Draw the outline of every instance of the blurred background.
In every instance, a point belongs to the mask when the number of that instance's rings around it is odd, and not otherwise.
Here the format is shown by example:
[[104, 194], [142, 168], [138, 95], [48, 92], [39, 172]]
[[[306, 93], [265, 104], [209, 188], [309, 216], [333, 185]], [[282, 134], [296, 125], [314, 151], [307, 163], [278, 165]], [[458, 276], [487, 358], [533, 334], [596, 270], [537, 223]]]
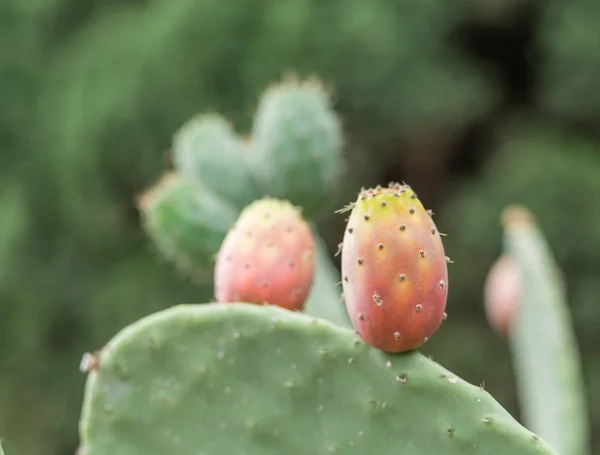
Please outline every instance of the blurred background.
[[[354, 199], [360, 187], [396, 180], [407, 181], [434, 212], [450, 258], [449, 321], [422, 351], [465, 379], [486, 389], [518, 419], [519, 413], [507, 344], [490, 330], [483, 311], [483, 288], [487, 271], [501, 251], [500, 211], [507, 203], [522, 202], [534, 212], [567, 278], [569, 299], [583, 359], [595, 453], [600, 453], [600, 418], [600, 304], [600, 3], [595, 0], [328, 0], [127, 0], [0, 0], [0, 432], [10, 453], [22, 455], [73, 455], [78, 443], [77, 427], [85, 378], [77, 369], [83, 353], [100, 347], [124, 326], [149, 313], [182, 302], [206, 302], [213, 290], [193, 285], [156, 254], [141, 227], [135, 197], [154, 182], [166, 169], [172, 135], [186, 120], [199, 113], [218, 111], [229, 117], [240, 131], [247, 131], [262, 90], [289, 72], [318, 77], [332, 90], [334, 106], [343, 121], [347, 170], [339, 206]], [[318, 225], [333, 253], [343, 233], [344, 219], [333, 213]]]

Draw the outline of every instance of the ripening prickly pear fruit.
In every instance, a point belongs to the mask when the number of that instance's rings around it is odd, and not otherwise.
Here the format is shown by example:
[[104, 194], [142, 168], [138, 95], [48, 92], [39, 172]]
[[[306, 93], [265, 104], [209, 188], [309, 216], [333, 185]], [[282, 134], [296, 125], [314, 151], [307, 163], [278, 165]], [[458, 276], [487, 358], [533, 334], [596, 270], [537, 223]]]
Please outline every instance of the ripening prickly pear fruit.
[[226, 303], [239, 302], [276, 305], [291, 310], [302, 310], [313, 283], [315, 268], [315, 242], [309, 225], [302, 217], [299, 209], [293, 206], [289, 201], [269, 198], [264, 198], [254, 202], [243, 210], [234, 226], [228, 233], [222, 244], [217, 257], [214, 276], [215, 284], [215, 294], [217, 301]]
[[521, 296], [521, 277], [515, 261], [508, 256], [503, 255], [493, 264], [487, 276], [484, 288], [484, 308], [488, 322], [493, 331], [499, 336], [503, 338], [507, 336], [518, 310]]
[[357, 333], [367, 344], [387, 352], [400, 352], [416, 349], [427, 341], [438, 329], [445, 316], [448, 287], [447, 259], [440, 235], [430, 213], [425, 209], [414, 191], [407, 185], [391, 184], [389, 188], [377, 188], [362, 191], [354, 204], [347, 224], [342, 247], [342, 282], [347, 310]]
[[[507, 338], [517, 316], [523, 295], [523, 285], [520, 271], [515, 260], [506, 254], [502, 254], [494, 263], [490, 269], [486, 278], [484, 289], [484, 306], [486, 317], [491, 328], [496, 334], [502, 338]], [[560, 267], [556, 266], [556, 274], [560, 282], [564, 287], [564, 273]]]

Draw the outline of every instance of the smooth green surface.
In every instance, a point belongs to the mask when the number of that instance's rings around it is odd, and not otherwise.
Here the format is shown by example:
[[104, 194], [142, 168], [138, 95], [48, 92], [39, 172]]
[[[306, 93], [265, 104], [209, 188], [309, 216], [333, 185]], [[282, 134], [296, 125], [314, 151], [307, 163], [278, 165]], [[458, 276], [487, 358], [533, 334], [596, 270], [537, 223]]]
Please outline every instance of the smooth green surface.
[[238, 211], [203, 185], [182, 178], [175, 174], [169, 174], [152, 191], [142, 198], [140, 205], [144, 228], [156, 246], [165, 257], [173, 262], [185, 273], [195, 279], [202, 280], [210, 278], [210, 273], [214, 258], [224, 237], [237, 218]]
[[276, 307], [238, 304], [181, 305], [149, 316], [126, 328], [110, 341], [99, 357], [99, 369], [89, 374], [80, 426], [81, 441], [86, 455], [221, 454], [387, 454], [536, 455], [554, 453], [543, 441], [521, 426], [483, 389], [469, 384], [417, 352], [400, 355], [385, 354], [366, 345], [350, 330], [298, 313]]
[[199, 181], [218, 195], [233, 205], [240, 209], [244, 207], [259, 197], [250, 172], [248, 161], [248, 145], [241, 140], [229, 122], [222, 115], [212, 114], [207, 114], [193, 118], [184, 124], [176, 133], [173, 140], [173, 162], [179, 174], [187, 178]]
[[580, 362], [580, 357], [565, 294], [553, 255], [542, 234], [534, 224], [526, 224], [505, 231], [505, 246], [507, 254], [517, 262], [522, 279], [522, 296], [515, 323], [510, 332], [510, 341], [519, 398], [524, 424], [545, 438], [559, 453], [567, 455], [588, 455], [589, 451], [587, 406]]
[[341, 125], [329, 102], [328, 96], [317, 82], [296, 82], [291, 80], [268, 88], [261, 98], [255, 115], [252, 132], [252, 158], [255, 170], [265, 193], [271, 196], [290, 200], [293, 204], [302, 206], [307, 217], [313, 218], [324, 211], [334, 196], [342, 171], [342, 132]]
[[323, 319], [343, 327], [352, 328], [350, 320], [343, 301], [341, 297], [342, 291], [340, 284], [340, 273], [333, 263], [326, 244], [315, 228], [313, 228], [313, 234], [315, 242], [317, 258], [315, 276], [312, 288], [308, 298], [306, 302], [304, 311], [307, 315]]

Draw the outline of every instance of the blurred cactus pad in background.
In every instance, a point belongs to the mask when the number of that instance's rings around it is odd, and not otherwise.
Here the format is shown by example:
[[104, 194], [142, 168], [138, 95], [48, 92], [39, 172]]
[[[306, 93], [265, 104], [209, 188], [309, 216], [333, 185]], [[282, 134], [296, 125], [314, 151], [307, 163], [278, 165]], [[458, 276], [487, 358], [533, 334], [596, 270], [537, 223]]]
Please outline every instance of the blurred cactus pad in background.
[[[136, 454], [135, 435], [118, 428], [115, 439], [105, 438], [114, 422], [103, 419], [92, 378], [77, 370], [83, 353], [116, 345], [95, 387], [112, 386], [121, 374], [160, 376], [172, 361], [184, 379], [187, 358], [129, 361], [144, 345], [135, 338], [149, 332], [218, 360], [219, 341], [245, 363], [216, 368], [213, 381], [251, 371], [252, 377], [220, 390], [217, 405], [256, 392], [253, 405], [279, 399], [281, 415], [267, 405], [257, 417], [280, 420], [291, 451], [312, 439], [320, 403], [331, 425], [319, 427], [332, 439], [311, 442], [334, 453], [359, 423], [376, 422], [380, 429], [368, 437], [393, 443], [402, 437], [387, 430], [392, 414], [401, 414], [397, 385], [414, 407], [434, 410], [454, 386], [464, 401], [484, 392], [486, 408], [500, 423], [460, 407], [440, 410], [438, 426], [449, 437], [446, 417], [474, 416], [468, 427], [485, 442], [505, 442], [494, 453], [520, 453], [521, 436], [550, 453], [588, 455], [600, 452], [600, 358], [595, 348], [600, 341], [600, 228], [600, 116], [599, 3], [591, 1], [361, 1], [219, 2], [214, 0], [58, 1], [53, 2], [6, 0], [0, 3], [0, 440], [7, 455], [73, 455], [84, 437], [96, 438], [92, 455], [121, 440], [121, 453]], [[448, 257], [448, 319], [419, 351], [391, 355], [362, 344], [358, 348], [342, 294], [341, 257], [334, 255], [346, 228], [345, 216], [333, 212], [356, 198], [359, 190], [390, 181], [409, 181], [425, 207], [432, 210]], [[244, 208], [267, 195], [300, 207], [314, 239], [314, 279], [302, 314], [240, 304], [227, 312], [214, 302], [213, 267], [221, 244]], [[485, 285], [496, 260], [510, 255], [522, 287], [509, 328], [497, 334], [487, 316]], [[503, 230], [499, 214], [514, 202], [526, 207], [536, 217], [533, 230]], [[130, 393], [119, 405], [127, 418], [156, 413], [161, 396], [142, 399]], [[323, 379], [330, 401], [319, 403], [298, 369], [329, 373]], [[265, 351], [274, 340], [294, 358], [286, 371]], [[343, 391], [358, 400], [343, 409], [332, 385], [352, 374]], [[228, 450], [221, 423], [214, 420], [214, 443], [198, 450]], [[218, 417], [248, 432], [249, 423], [231, 408]], [[151, 426], [166, 438], [178, 436], [164, 415]], [[438, 452], [447, 448], [432, 429], [424, 426], [421, 434]], [[336, 356], [324, 365], [310, 348], [327, 344]], [[255, 450], [265, 450], [273, 436], [254, 426], [253, 437], [265, 439]], [[381, 395], [358, 409], [369, 388], [381, 384]], [[291, 412], [296, 399], [314, 405], [315, 411]], [[252, 354], [240, 340], [261, 331]], [[275, 388], [272, 396], [252, 382], [262, 378]], [[432, 379], [438, 373], [462, 378], [455, 384]], [[191, 326], [202, 327], [200, 339], [189, 335], [188, 312]], [[173, 423], [187, 417], [184, 408], [175, 407]], [[302, 422], [303, 432], [292, 435], [295, 417]], [[173, 398], [200, 397], [188, 389]], [[280, 326], [271, 321], [271, 313], [282, 313]], [[456, 426], [455, 451], [464, 441]], [[384, 454], [390, 446], [369, 447]], [[191, 380], [180, 385], [203, 388]], [[356, 410], [357, 421], [344, 413]]]

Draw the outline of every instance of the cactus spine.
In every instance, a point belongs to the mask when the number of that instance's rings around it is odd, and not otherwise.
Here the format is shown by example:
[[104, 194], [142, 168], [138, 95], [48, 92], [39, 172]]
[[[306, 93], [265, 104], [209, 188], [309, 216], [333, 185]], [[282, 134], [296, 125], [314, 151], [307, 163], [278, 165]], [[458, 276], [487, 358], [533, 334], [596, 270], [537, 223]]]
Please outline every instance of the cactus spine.
[[504, 210], [503, 221], [505, 232], [505, 253], [516, 263], [520, 277], [520, 296], [517, 310], [509, 330], [509, 339], [524, 423], [547, 440], [550, 445], [561, 454], [589, 455], [588, 427], [584, 386], [581, 374], [580, 358], [563, 287], [552, 253], [530, 212], [521, 206], [511, 206]]

